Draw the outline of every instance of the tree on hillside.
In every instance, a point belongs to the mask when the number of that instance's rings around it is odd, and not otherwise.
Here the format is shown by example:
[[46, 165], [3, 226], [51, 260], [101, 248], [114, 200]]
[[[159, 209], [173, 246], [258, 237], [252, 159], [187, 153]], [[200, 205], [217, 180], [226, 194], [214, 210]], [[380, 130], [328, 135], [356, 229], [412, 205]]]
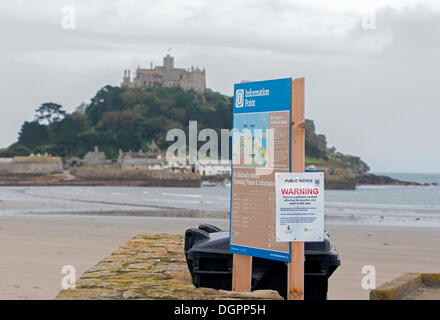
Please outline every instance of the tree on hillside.
[[51, 127], [50, 135], [50, 139], [57, 147], [61, 156], [69, 157], [77, 154], [81, 147], [82, 141], [79, 140], [78, 137], [81, 133], [88, 129], [87, 121], [86, 117], [81, 115], [77, 113], [71, 115], [67, 115], [63, 120], [53, 123]]
[[96, 125], [101, 120], [104, 113], [111, 111], [122, 111], [124, 107], [120, 96], [123, 91], [121, 88], [108, 85], [100, 89], [95, 96], [91, 99], [91, 103], [89, 105], [86, 110], [86, 115], [93, 125]]
[[327, 143], [325, 135], [315, 133], [315, 126], [313, 121], [306, 119], [305, 124], [305, 152], [306, 156], [328, 160], [327, 153]]
[[19, 143], [31, 149], [33, 149], [38, 146], [39, 146], [48, 142], [48, 130], [47, 126], [39, 124], [38, 121], [29, 122], [25, 121], [20, 130], [19, 135]]
[[13, 144], [6, 149], [1, 150], [0, 155], [0, 157], [6, 157], [23, 156], [27, 156], [31, 154], [32, 152], [30, 149], [25, 146], [21, 145], [21, 144], [17, 142]]
[[[130, 150], [148, 149], [152, 141], [163, 151], [171, 144], [165, 140], [168, 130], [175, 128], [183, 129], [188, 135], [188, 121], [197, 121], [198, 130], [209, 128], [214, 129], [220, 137], [221, 129], [232, 129], [232, 112], [233, 98], [208, 89], [202, 94], [177, 87], [137, 88], [122, 88], [108, 85], [100, 89], [87, 105], [83, 103], [71, 114], [67, 114], [60, 105], [53, 103], [44, 103], [36, 111], [35, 121], [24, 123], [19, 134], [19, 141], [8, 149], [0, 150], [0, 156], [47, 152], [54, 155], [69, 157], [73, 156], [82, 157], [96, 145], [110, 158], [116, 160], [119, 149], [126, 151]], [[305, 152], [307, 157], [346, 163], [355, 172], [365, 172], [369, 167], [357, 157], [347, 156], [328, 148], [325, 136], [317, 133], [313, 121], [305, 120]], [[200, 141], [198, 147], [205, 143]]]
[[62, 106], [58, 104], [50, 102], [48, 103], [44, 103], [37, 109], [36, 110], [35, 120], [40, 124], [46, 122], [50, 125], [55, 122], [62, 120], [66, 115], [66, 111], [62, 110]]

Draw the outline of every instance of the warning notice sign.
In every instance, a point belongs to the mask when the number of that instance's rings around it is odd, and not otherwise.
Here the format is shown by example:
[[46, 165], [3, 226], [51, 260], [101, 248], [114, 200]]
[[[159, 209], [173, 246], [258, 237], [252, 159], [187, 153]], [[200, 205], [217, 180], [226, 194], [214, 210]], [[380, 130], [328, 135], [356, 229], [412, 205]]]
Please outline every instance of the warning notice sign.
[[304, 172], [300, 173], [275, 173], [276, 187], [276, 238], [278, 242], [290, 242], [295, 241], [299, 242], [312, 241], [323, 241], [324, 237], [324, 174], [321, 172]]

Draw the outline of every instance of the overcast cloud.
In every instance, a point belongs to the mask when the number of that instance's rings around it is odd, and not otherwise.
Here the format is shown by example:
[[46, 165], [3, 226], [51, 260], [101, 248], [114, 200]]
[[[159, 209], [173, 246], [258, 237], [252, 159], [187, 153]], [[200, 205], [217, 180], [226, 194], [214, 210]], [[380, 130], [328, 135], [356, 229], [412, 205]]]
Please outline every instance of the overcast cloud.
[[[242, 80], [259, 80], [290, 76], [306, 76], [306, 116], [315, 121], [318, 132], [326, 134], [329, 146], [335, 146], [341, 152], [359, 155], [376, 171], [413, 172], [440, 172], [440, 113], [438, 98], [438, 77], [440, 62], [440, 6], [437, 1], [331, 1], [285, 1], [169, 1], [122, 0], [118, 1], [4, 1], [0, 2], [1, 68], [0, 88], [3, 116], [0, 121], [0, 146], [5, 147], [16, 141], [22, 121], [33, 119], [35, 109], [43, 102], [51, 101], [60, 103], [70, 112], [83, 101], [87, 102], [104, 84], [119, 85], [124, 69], [161, 63], [169, 47], [178, 67], [201, 66], [206, 68], [208, 87], [232, 96], [233, 84]], [[76, 30], [64, 30], [61, 25], [63, 14], [61, 10], [67, 4], [76, 8]], [[375, 15], [376, 29], [364, 29], [361, 22]]]

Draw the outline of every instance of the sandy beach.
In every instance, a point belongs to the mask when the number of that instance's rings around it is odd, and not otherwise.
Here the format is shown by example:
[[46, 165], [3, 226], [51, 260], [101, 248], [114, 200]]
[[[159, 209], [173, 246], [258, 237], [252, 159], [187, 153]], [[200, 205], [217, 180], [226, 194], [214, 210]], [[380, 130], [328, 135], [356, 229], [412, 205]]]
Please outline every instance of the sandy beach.
[[375, 267], [376, 273], [376, 285], [378, 286], [395, 278], [406, 272], [440, 272], [440, 240], [438, 228], [365, 226], [359, 225], [328, 225], [327, 229], [330, 233], [332, 241], [336, 246], [341, 256], [341, 267], [336, 270], [329, 282], [329, 299], [368, 299], [369, 291], [361, 288], [361, 281], [363, 276], [361, 268], [365, 265], [371, 265]]
[[[0, 216], [0, 299], [53, 299], [60, 290], [62, 277], [61, 270], [64, 265], [71, 265], [75, 267], [78, 276], [103, 258], [110, 255], [114, 251], [123, 243], [139, 233], [160, 233], [164, 232], [178, 234], [183, 233], [187, 228], [197, 226], [199, 220], [191, 219], [140, 217], [79, 216], [68, 215], [62, 216], [19, 215], [15, 216]], [[226, 226], [226, 220], [204, 220], [220, 226]]]
[[[24, 215], [1, 215], [0, 220], [0, 299], [53, 299], [61, 288], [61, 268], [65, 265], [72, 265], [76, 268], [77, 276], [96, 264], [99, 260], [111, 254], [119, 245], [140, 233], [163, 233], [181, 234], [189, 227], [194, 227], [201, 223], [211, 223], [223, 228], [227, 228], [228, 220], [218, 219], [137, 217], [124, 216]], [[326, 227], [341, 255], [342, 265], [331, 278], [329, 284], [329, 299], [368, 299], [368, 291], [361, 288], [362, 267], [367, 264], [375, 266], [377, 275], [377, 286], [405, 272], [438, 272], [440, 265], [440, 239], [437, 228], [427, 228], [389, 227], [331, 224]]]

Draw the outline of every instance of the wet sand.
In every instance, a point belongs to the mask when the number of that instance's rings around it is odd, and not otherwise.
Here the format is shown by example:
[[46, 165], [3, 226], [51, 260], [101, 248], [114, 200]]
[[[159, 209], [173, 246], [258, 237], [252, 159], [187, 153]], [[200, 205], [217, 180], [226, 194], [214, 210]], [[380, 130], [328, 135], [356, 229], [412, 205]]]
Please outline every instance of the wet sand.
[[[61, 216], [19, 215], [17, 216], [0, 216], [0, 299], [53, 299], [61, 289], [61, 281], [63, 276], [60, 271], [64, 265], [71, 265], [75, 267], [78, 276], [103, 258], [110, 255], [114, 251], [123, 243], [139, 233], [168, 233], [181, 234], [189, 227], [197, 226], [199, 220], [170, 218], [138, 217], [78, 216], [69, 215]], [[217, 225], [226, 226], [225, 221], [205, 220]]]
[[[101, 259], [111, 254], [119, 245], [140, 233], [163, 233], [182, 234], [188, 227], [195, 227], [200, 223], [210, 223], [226, 229], [229, 220], [219, 219], [136, 217], [55, 215], [33, 215], [0, 215], [0, 299], [53, 299], [61, 288], [62, 275], [61, 270], [64, 265], [74, 265], [78, 276]], [[331, 278], [329, 284], [329, 299], [368, 299], [368, 291], [361, 288], [362, 267], [367, 264], [376, 266], [377, 286], [405, 272], [440, 272], [440, 245], [439, 228], [411, 228], [329, 224], [327, 228], [341, 255], [342, 265]]]
[[353, 225], [328, 225], [327, 229], [330, 233], [332, 241], [336, 246], [341, 256], [341, 267], [336, 270], [329, 282], [329, 299], [368, 299], [369, 291], [362, 288], [361, 283], [363, 277], [362, 270], [363, 265], [371, 265], [375, 267], [376, 275], [376, 285], [378, 286], [395, 278], [406, 272], [417, 272], [440, 273], [440, 228], [402, 227], [388, 227]]

